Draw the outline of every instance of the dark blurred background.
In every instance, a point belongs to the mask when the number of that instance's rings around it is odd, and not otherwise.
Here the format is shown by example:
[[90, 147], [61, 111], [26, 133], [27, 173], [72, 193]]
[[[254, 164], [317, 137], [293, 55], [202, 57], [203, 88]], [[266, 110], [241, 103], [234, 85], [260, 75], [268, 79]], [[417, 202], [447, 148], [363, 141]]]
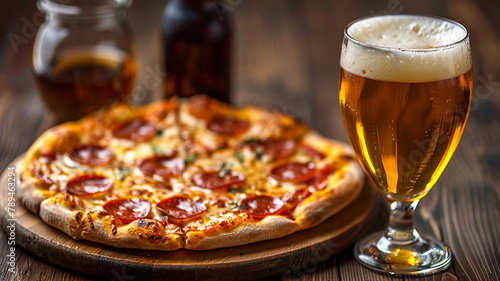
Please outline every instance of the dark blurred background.
[[[235, 21], [232, 69], [232, 98], [237, 105], [252, 104], [263, 105], [294, 114], [327, 136], [346, 140], [337, 101], [339, 51], [345, 25], [356, 18], [369, 15], [413, 13], [435, 15], [451, 18], [465, 25], [471, 33], [475, 76], [487, 80], [500, 81], [500, 1], [449, 0], [439, 1], [405, 0], [367, 1], [360, 0], [344, 1], [315, 0], [311, 1], [288, 0], [221, 0], [221, 4], [233, 15]], [[34, 35], [43, 18], [36, 8], [36, 0], [23, 1], [1, 1], [0, 33], [2, 40], [0, 48], [0, 94], [18, 98], [37, 99], [30, 70], [30, 62]], [[166, 1], [134, 1], [128, 12], [129, 22], [133, 29], [137, 43], [139, 72], [132, 98], [133, 103], [142, 104], [162, 97], [162, 57], [160, 20]], [[27, 114], [36, 116], [45, 110], [39, 101], [33, 101], [34, 106]], [[4, 98], [2, 106], [8, 106]]]

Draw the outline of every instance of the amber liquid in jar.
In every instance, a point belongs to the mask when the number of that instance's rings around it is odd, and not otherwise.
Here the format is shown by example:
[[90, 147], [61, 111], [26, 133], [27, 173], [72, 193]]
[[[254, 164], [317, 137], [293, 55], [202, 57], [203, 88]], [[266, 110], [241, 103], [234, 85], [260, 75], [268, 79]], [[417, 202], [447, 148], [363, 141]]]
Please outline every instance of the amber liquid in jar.
[[80, 49], [66, 52], [55, 58], [53, 62], [40, 70], [34, 70], [34, 76], [41, 98], [49, 109], [55, 114], [58, 121], [76, 120], [106, 105], [119, 101], [124, 101], [129, 96], [135, 73], [134, 62], [129, 56], [118, 50]]

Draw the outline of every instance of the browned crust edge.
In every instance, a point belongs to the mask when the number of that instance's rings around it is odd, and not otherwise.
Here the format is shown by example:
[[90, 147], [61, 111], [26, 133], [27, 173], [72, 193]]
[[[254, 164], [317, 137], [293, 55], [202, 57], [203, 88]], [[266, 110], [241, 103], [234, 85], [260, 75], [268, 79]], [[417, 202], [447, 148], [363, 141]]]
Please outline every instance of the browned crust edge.
[[343, 143], [324, 138], [313, 132], [305, 136], [305, 139], [310, 142], [323, 143], [333, 147], [340, 148], [343, 156], [349, 157], [347, 164], [330, 176], [329, 183], [326, 188], [313, 194], [296, 207], [293, 214], [301, 230], [313, 227], [337, 213], [355, 200], [360, 193], [362, 189], [364, 181], [364, 173], [362, 169], [355, 159], [354, 153], [350, 147]]
[[[131, 248], [169, 251], [178, 249], [183, 247], [184, 243], [181, 236], [174, 234], [165, 234], [164, 228], [159, 223], [149, 219], [137, 220], [127, 225], [116, 227], [116, 233], [113, 234], [111, 222], [107, 219], [97, 219], [93, 213], [81, 211], [72, 211], [68, 210], [54, 202], [53, 197], [41, 202], [39, 214], [40, 218], [49, 225], [58, 229], [69, 235], [74, 239], [83, 239], [108, 245], [119, 248]], [[79, 212], [80, 219], [79, 223], [76, 217]]]
[[222, 230], [208, 235], [200, 231], [187, 232], [186, 246], [184, 248], [194, 250], [206, 250], [244, 245], [261, 241], [279, 238], [293, 233], [299, 230], [299, 226], [293, 220], [280, 216], [269, 216], [258, 222], [252, 221], [244, 222], [236, 228], [227, 230]]

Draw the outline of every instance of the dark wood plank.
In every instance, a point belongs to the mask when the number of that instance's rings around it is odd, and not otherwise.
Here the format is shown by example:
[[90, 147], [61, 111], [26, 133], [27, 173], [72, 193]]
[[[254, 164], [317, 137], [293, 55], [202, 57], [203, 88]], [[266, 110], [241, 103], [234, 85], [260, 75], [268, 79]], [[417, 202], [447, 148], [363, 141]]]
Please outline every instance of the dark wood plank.
[[492, 27], [499, 22], [498, 16], [494, 19], [485, 15], [491, 14], [492, 11], [484, 11], [485, 6], [496, 11], [497, 16], [500, 11], [498, 5], [480, 5], [475, 1], [449, 1], [448, 8], [451, 14], [468, 27], [471, 34], [471, 41], [476, 72], [473, 99], [469, 120], [459, 148], [449, 168], [453, 172], [443, 175], [442, 185], [443, 193], [447, 195], [447, 199], [442, 201], [443, 215], [448, 219], [443, 222], [443, 232], [444, 238], [452, 248], [454, 256], [453, 264], [458, 278], [462, 280], [498, 280], [500, 273], [500, 210], [500, 186], [498, 181], [492, 181], [500, 166], [498, 162], [488, 160], [495, 159], [496, 151], [500, 151], [499, 114], [500, 104], [498, 96], [500, 92], [500, 61], [498, 56], [490, 56], [489, 54], [500, 47], [496, 29]]
[[312, 252], [310, 255], [306, 255], [304, 259], [298, 264], [294, 266], [289, 270], [275, 277], [270, 279], [265, 279], [270, 281], [287, 280], [294, 280], [315, 281], [324, 280], [339, 281], [341, 280], [337, 270], [337, 266], [338, 260], [334, 257], [327, 259], [326, 260], [326, 256], [318, 255], [314, 255]]
[[[16, 272], [15, 274], [8, 272], [6, 267], [1, 272], [0, 279], [5, 281], [9, 280], [16, 281], [41, 281], [50, 280], [73, 281], [87, 281], [110, 280], [87, 275], [62, 268], [46, 262], [32, 255], [20, 247], [16, 247]], [[0, 248], [7, 244], [7, 240], [4, 232], [0, 232]], [[121, 277], [120, 273], [116, 272], [116, 277]], [[5, 264], [2, 262], [2, 269]]]
[[[500, 203], [498, 190], [499, 186], [498, 182], [489, 185], [481, 171], [484, 164], [481, 156], [483, 149], [490, 149], [493, 145], [488, 145], [489, 137], [481, 134], [485, 133], [490, 136], [499, 132], [493, 128], [498, 128], [498, 123], [493, 120], [484, 120], [479, 112], [471, 112], [469, 123], [462, 139], [461, 146], [470, 148], [458, 150], [455, 157], [463, 161], [452, 161], [449, 168], [454, 172], [446, 174], [441, 187], [448, 198], [442, 201], [443, 215], [448, 218], [443, 224], [443, 232], [445, 240], [450, 244], [454, 254], [453, 263], [458, 277], [462, 280], [496, 280], [500, 274], [500, 221], [498, 220], [500, 213], [499, 209]], [[493, 173], [498, 173], [498, 166], [496, 166]], [[498, 140], [494, 146], [498, 147]], [[477, 132], [480, 127], [482, 132]], [[492, 169], [488, 165], [486, 169]]]
[[354, 258], [351, 250], [344, 255], [339, 258], [340, 267], [340, 272], [341, 280], [350, 281], [364, 280], [377, 281], [386, 281], [390, 280], [393, 281], [400, 280], [404, 280], [403, 277], [397, 276], [390, 276], [390, 275], [377, 272], [360, 265]]

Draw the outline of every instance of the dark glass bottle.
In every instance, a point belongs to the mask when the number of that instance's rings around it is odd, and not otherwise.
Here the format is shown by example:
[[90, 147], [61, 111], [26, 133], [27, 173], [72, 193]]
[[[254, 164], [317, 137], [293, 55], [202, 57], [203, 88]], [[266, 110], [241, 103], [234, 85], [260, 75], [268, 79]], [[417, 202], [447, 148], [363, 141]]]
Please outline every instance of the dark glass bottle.
[[233, 22], [230, 13], [216, 0], [171, 0], [165, 8], [162, 19], [162, 26], [165, 60], [165, 69], [167, 74], [165, 84], [165, 93], [167, 97], [175, 96], [188, 97], [197, 94], [206, 94], [225, 102], [230, 102], [230, 65]]

